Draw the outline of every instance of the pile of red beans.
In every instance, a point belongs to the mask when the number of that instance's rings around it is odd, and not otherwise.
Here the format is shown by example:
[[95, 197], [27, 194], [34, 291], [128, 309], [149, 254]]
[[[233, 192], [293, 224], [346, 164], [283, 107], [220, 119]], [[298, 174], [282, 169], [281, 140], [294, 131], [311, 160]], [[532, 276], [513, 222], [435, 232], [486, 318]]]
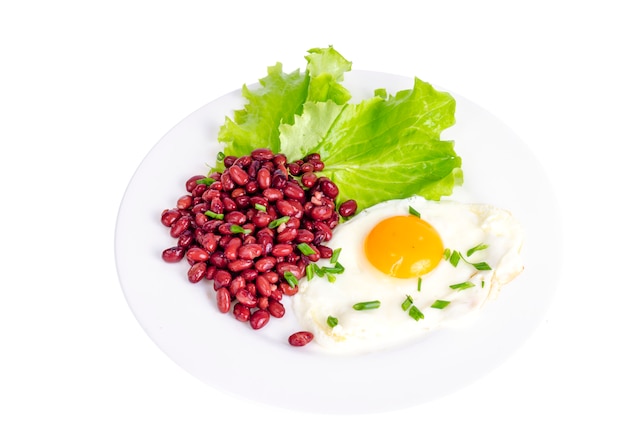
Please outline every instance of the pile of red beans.
[[[281, 301], [284, 295], [291, 296], [298, 291], [297, 281], [305, 277], [307, 265], [322, 258], [330, 258], [334, 251], [324, 244], [331, 239], [333, 230], [342, 217], [349, 217], [355, 213], [357, 206], [355, 200], [348, 200], [337, 206], [338, 187], [321, 173], [325, 165], [318, 154], [311, 154], [300, 160], [288, 163], [284, 155], [274, 153], [268, 149], [256, 149], [248, 156], [224, 157], [224, 172], [190, 177], [186, 184], [187, 194], [179, 198], [175, 208], [163, 210], [160, 221], [170, 229], [170, 235], [177, 239], [177, 245], [163, 250], [162, 257], [165, 262], [178, 262], [184, 259], [189, 263], [188, 278], [190, 282], [212, 281], [218, 309], [223, 313], [231, 312], [237, 320], [249, 323], [254, 330], [264, 327], [272, 317], [281, 318], [285, 313], [285, 308]], [[301, 345], [311, 340], [310, 333], [300, 332], [289, 337], [291, 345]]]

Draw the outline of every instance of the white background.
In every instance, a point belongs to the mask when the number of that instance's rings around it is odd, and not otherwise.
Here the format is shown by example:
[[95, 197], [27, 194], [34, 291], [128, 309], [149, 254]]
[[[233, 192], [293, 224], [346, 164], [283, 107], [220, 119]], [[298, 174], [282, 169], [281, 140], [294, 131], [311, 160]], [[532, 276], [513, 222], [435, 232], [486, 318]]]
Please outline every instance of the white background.
[[[61, 2], [4, 2], [0, 8], [0, 168], [2, 259], [0, 314], [0, 444], [151, 445], [257, 444], [404, 444], [455, 445], [476, 442], [485, 445], [568, 444], [624, 444], [625, 384], [624, 352], [626, 301], [623, 282], [624, 225], [618, 214], [623, 206], [622, 161], [626, 93], [623, 44], [626, 40], [618, 1], [532, 1], [349, 2], [320, 0], [303, 3], [279, 0], [218, 2], [166, 1]], [[550, 176], [561, 207], [565, 245], [564, 265], [554, 264], [561, 277], [557, 295], [534, 335], [504, 364], [468, 388], [415, 408], [381, 414], [332, 416], [292, 412], [233, 397], [204, 384], [173, 363], [146, 335], [128, 308], [117, 279], [113, 248], [116, 214], [126, 186], [144, 156], [171, 127], [209, 101], [264, 76], [266, 67], [280, 60], [287, 71], [304, 67], [305, 50], [331, 44], [353, 63], [353, 69], [384, 71], [420, 78], [459, 93], [500, 117], [529, 145]]]

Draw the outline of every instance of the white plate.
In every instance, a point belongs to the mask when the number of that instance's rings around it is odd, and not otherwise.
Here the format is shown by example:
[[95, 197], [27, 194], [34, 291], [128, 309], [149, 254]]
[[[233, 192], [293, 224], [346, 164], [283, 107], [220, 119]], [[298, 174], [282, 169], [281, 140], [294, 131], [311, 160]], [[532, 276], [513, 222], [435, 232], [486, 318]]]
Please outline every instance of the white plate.
[[[516, 350], [538, 325], [555, 291], [561, 263], [560, 218], [552, 189], [543, 170], [524, 143], [496, 118], [475, 104], [454, 93], [457, 102], [456, 125], [444, 132], [443, 138], [456, 140], [456, 152], [462, 157], [465, 180], [462, 192], [476, 200], [510, 209], [524, 225], [527, 239], [523, 251], [526, 269], [515, 281], [506, 286], [498, 299], [488, 303], [477, 319], [465, 328], [440, 330], [405, 348], [358, 356], [341, 357], [324, 354], [312, 343], [303, 348], [289, 347], [287, 337], [298, 328], [286, 296], [287, 315], [282, 319], [272, 319], [266, 327], [257, 331], [216, 310], [211, 283], [191, 284], [186, 279], [187, 263], [167, 264], [160, 257], [162, 250], [176, 244], [160, 221], [160, 211], [174, 206], [178, 197], [186, 193], [183, 183], [193, 175], [206, 173], [218, 150], [217, 133], [225, 117], [244, 105], [239, 91], [234, 91], [210, 103], [188, 116], [161, 139], [141, 163], [129, 184], [119, 210], [116, 231], [115, 247], [118, 275], [130, 308], [151, 339], [175, 362], [205, 383], [235, 395], [284, 408], [323, 413], [362, 413], [392, 410], [419, 404], [458, 390], [494, 369]], [[345, 84], [357, 99], [371, 96], [375, 88], [386, 87], [390, 93], [412, 87], [412, 78], [368, 71], [353, 71], [345, 75]]]

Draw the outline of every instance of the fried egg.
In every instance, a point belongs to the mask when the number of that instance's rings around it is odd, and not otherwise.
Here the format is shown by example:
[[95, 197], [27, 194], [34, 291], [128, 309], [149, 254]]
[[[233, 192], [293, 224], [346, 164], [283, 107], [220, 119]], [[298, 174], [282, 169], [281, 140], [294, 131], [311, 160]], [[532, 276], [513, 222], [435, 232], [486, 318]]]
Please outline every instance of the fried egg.
[[309, 272], [309, 276], [301, 281], [299, 293], [294, 296], [293, 304], [294, 312], [301, 326], [314, 334], [315, 341], [329, 351], [344, 353], [368, 352], [407, 343], [434, 329], [466, 320], [489, 300], [497, 296], [502, 286], [522, 272], [523, 264], [520, 252], [523, 242], [523, 232], [520, 224], [510, 212], [487, 204], [474, 204], [451, 201], [428, 201], [418, 196], [405, 199], [388, 201], [364, 210], [352, 219], [338, 226], [328, 244], [339, 255], [337, 259], [319, 261]]

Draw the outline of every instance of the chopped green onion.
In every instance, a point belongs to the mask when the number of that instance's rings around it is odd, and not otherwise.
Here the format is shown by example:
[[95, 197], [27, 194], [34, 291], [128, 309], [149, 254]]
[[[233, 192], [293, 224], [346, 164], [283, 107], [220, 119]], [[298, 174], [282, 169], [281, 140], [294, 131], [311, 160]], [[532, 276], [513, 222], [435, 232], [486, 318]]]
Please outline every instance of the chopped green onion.
[[455, 267], [457, 267], [458, 264], [461, 259], [461, 255], [458, 251], [454, 250], [451, 255], [449, 260], [451, 264]]
[[205, 178], [204, 178], [196, 180], [196, 184], [204, 184], [208, 186], [212, 184], [216, 181], [214, 178], [207, 177]]
[[450, 301], [442, 300], [436, 300], [431, 306], [431, 308], [439, 309], [443, 309], [450, 304]]
[[337, 262], [334, 266], [330, 267], [323, 267], [322, 270], [326, 273], [340, 274], [344, 272], [345, 271], [345, 267], [344, 266]]
[[405, 300], [402, 304], [401, 306], [403, 311], [407, 311], [413, 303], [413, 300], [411, 296], [407, 295]]
[[353, 308], [358, 311], [364, 310], [375, 309], [379, 308], [381, 304], [380, 301], [376, 300], [377, 301], [372, 301], [360, 302], [353, 305]]
[[443, 258], [446, 262], [450, 258], [451, 252], [452, 251], [448, 248], [444, 249]]
[[423, 278], [419, 277], [418, 276], [417, 289], [418, 292], [421, 291], [422, 279]]
[[334, 317], [329, 315], [327, 319], [327, 324], [332, 328], [338, 325], [338, 319]]
[[219, 161], [223, 161], [225, 158], [226, 157], [224, 153], [222, 152], [218, 152], [217, 155], [217, 160]]
[[313, 264], [315, 274], [319, 277], [323, 277], [325, 273], [317, 264]]
[[463, 290], [470, 288], [474, 286], [474, 284], [470, 282], [463, 282], [458, 284], [450, 285], [450, 287], [451, 289], [458, 290], [458, 291]]
[[485, 284], [485, 282], [483, 279], [481, 282], [481, 288], [484, 288]]
[[421, 214], [416, 210], [413, 207], [409, 206], [409, 212], [410, 214], [418, 217], [419, 218], [421, 218]]
[[230, 227], [230, 232], [233, 234], [248, 234], [252, 232], [250, 229], [245, 229], [239, 225], [233, 224]]
[[305, 269], [306, 273], [307, 280], [310, 281], [314, 278], [314, 273], [315, 275], [314, 268], [314, 264], [311, 263], [307, 265]]
[[415, 306], [411, 306], [408, 313], [410, 317], [417, 321], [424, 318], [424, 314], [416, 307]]
[[486, 249], [488, 248], [488, 245], [482, 243], [472, 248], [467, 251], [467, 257], [470, 257], [474, 252]]
[[477, 270], [483, 270], [483, 271], [487, 270], [491, 270], [491, 267], [485, 262], [481, 262], [472, 264]]
[[334, 250], [330, 259], [330, 263], [334, 264], [337, 263], [341, 250], [341, 248], [338, 248]]
[[255, 203], [254, 207], [255, 207], [256, 210], [266, 212], [267, 209], [266, 206], [263, 205], [259, 203]]
[[336, 277], [332, 274], [326, 274], [327, 279], [330, 283], [334, 283], [336, 281]]
[[286, 271], [284, 274], [284, 277], [288, 284], [292, 287], [293, 287], [297, 286], [298, 282], [298, 280], [294, 274], [290, 271]]
[[289, 221], [290, 216], [284, 216], [282, 217], [272, 221], [268, 224], [268, 227], [272, 229], [277, 227], [286, 222]]
[[204, 214], [209, 217], [220, 220], [223, 220], [224, 218], [224, 214], [222, 213], [218, 214], [213, 212], [209, 210], [207, 210]]
[[298, 244], [297, 247], [300, 251], [303, 254], [308, 256], [309, 255], [315, 254], [315, 250], [313, 250], [309, 244], [303, 242], [303, 243]]

